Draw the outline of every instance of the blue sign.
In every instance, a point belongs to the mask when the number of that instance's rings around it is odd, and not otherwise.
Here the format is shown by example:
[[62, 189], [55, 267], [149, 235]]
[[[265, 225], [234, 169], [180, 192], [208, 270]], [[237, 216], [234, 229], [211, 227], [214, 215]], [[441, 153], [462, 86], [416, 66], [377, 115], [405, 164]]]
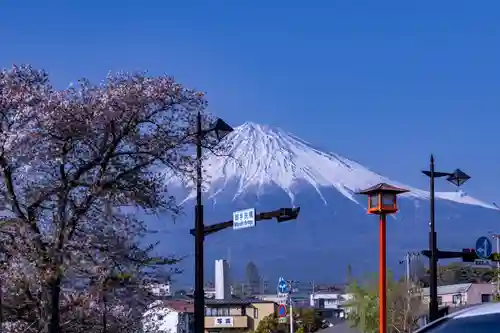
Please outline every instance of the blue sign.
[[484, 259], [488, 259], [492, 253], [492, 243], [487, 237], [483, 236], [479, 238], [478, 238], [476, 242], [475, 250], [478, 257]]
[[284, 304], [280, 304], [278, 308], [278, 313], [280, 318], [286, 317], [287, 312], [286, 310], [286, 306]]
[[256, 209], [252, 208], [251, 209], [247, 209], [239, 211], [233, 212], [233, 229], [235, 230], [252, 227], [255, 227], [255, 210]]
[[287, 293], [288, 289], [287, 283], [283, 277], [280, 277], [278, 283], [278, 292], [282, 294], [283, 294]]

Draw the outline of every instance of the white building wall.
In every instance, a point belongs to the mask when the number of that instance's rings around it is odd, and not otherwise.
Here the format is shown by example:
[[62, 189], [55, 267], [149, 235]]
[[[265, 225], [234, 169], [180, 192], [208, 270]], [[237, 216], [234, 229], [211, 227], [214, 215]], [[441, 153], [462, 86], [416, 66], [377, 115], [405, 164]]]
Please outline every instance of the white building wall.
[[158, 296], [171, 296], [171, 288], [169, 283], [162, 284], [158, 283], [156, 284], [151, 284], [150, 286], [150, 290], [153, 295]]
[[310, 306], [317, 307], [321, 304], [325, 309], [337, 309], [341, 308], [343, 304], [347, 301], [352, 298], [352, 295], [345, 293], [323, 292], [317, 292], [310, 295]]
[[160, 331], [167, 333], [178, 333], [179, 313], [171, 309], [167, 308], [159, 308], [159, 307], [147, 311], [144, 315], [143, 324], [143, 328], [145, 333], [151, 333]]

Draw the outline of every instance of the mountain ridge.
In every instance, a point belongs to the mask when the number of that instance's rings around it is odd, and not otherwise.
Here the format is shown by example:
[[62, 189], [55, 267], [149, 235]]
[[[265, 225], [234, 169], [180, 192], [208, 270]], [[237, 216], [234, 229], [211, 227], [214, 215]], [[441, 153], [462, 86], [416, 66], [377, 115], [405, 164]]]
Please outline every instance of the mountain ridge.
[[[381, 175], [353, 160], [332, 152], [325, 152], [317, 148], [312, 144], [280, 128], [276, 128], [251, 122], [247, 122], [237, 128], [220, 142], [223, 147], [228, 141], [226, 156], [213, 155], [208, 152], [204, 162], [204, 193], [207, 199], [212, 199], [215, 203], [217, 198], [230, 182], [235, 182], [239, 184], [232, 200], [236, 199], [250, 190], [258, 193], [268, 185], [274, 184], [287, 193], [292, 203], [295, 203], [295, 185], [301, 182], [313, 187], [325, 204], [329, 204], [322, 194], [322, 188], [334, 188], [344, 196], [355, 203], [360, 204], [355, 195], [358, 191], [383, 182], [410, 190], [403, 197], [415, 199], [428, 200], [430, 196], [428, 191], [423, 190], [402, 183]], [[436, 199], [445, 200], [497, 210], [494, 206], [472, 197], [459, 190], [455, 192], [436, 192]], [[170, 178], [168, 182], [186, 187], [190, 191], [182, 203], [194, 198], [195, 194], [193, 183], [181, 183], [177, 178]]]

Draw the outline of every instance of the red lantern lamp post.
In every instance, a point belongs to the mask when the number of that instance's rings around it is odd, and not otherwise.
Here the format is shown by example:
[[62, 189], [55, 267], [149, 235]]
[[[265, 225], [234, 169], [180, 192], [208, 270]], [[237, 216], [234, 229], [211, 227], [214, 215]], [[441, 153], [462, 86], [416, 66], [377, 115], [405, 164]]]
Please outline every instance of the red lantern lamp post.
[[381, 183], [359, 192], [359, 194], [368, 195], [368, 214], [374, 214], [379, 215], [380, 219], [379, 220], [379, 333], [387, 333], [387, 278], [386, 274], [387, 270], [386, 266], [386, 215], [395, 213], [398, 211], [397, 202], [397, 195], [402, 193], [409, 192], [408, 190], [395, 187], [385, 183]]

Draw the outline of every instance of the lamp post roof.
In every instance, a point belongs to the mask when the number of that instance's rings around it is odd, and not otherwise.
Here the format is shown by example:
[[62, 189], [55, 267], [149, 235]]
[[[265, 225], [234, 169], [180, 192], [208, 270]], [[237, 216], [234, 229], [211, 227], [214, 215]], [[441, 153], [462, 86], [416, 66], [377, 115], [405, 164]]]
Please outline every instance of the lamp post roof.
[[360, 194], [369, 195], [383, 192], [388, 193], [399, 194], [409, 192], [409, 190], [404, 189], [393, 186], [386, 183], [380, 183], [376, 185], [375, 185], [364, 190], [358, 192], [358, 194]]

